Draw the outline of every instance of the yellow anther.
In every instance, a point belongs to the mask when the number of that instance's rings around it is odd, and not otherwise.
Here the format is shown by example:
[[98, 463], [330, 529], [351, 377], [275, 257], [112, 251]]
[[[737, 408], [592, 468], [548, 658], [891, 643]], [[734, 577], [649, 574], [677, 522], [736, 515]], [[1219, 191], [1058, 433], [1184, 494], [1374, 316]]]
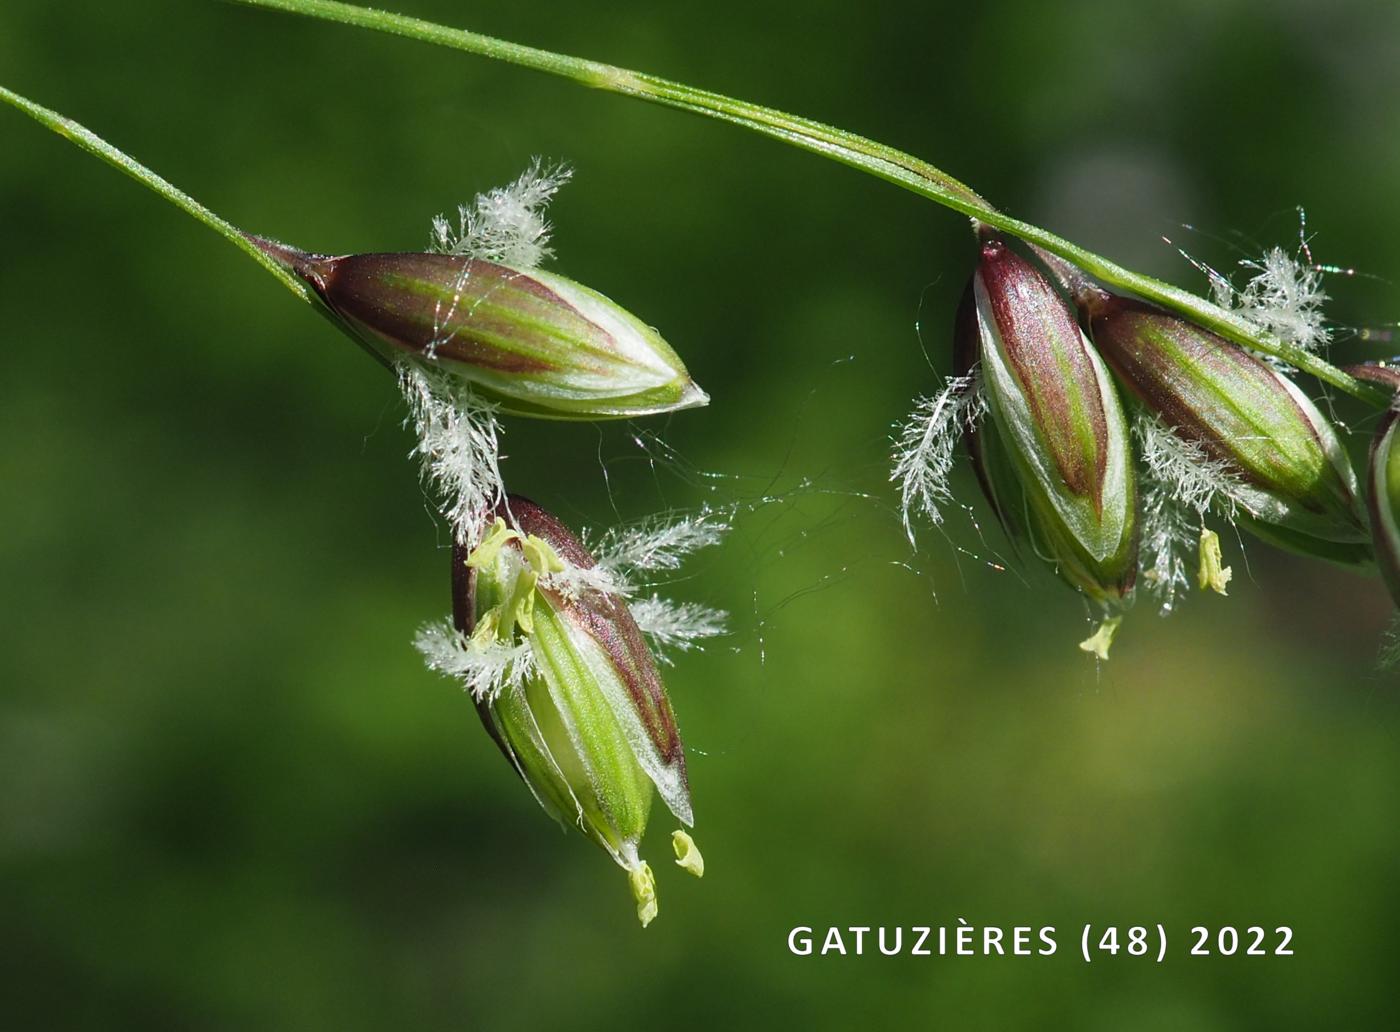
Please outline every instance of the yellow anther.
[[640, 860], [637, 866], [628, 870], [629, 883], [637, 906], [637, 916], [644, 929], [657, 916], [658, 910], [654, 877], [648, 864]]
[[1107, 660], [1117, 630], [1122, 620], [1121, 616], [1106, 617], [1098, 626], [1093, 635], [1079, 643], [1079, 648], [1094, 655], [1100, 660]]
[[497, 640], [501, 612], [498, 606], [487, 611], [478, 621], [470, 639], [470, 644], [473, 649], [480, 651], [485, 650]]
[[481, 568], [494, 562], [502, 547], [512, 541], [519, 540], [519, 533], [508, 528], [503, 518], [497, 517], [491, 529], [467, 557], [466, 565], [474, 569]]
[[533, 634], [534, 628], [533, 616], [536, 602], [536, 586], [539, 576], [532, 570], [521, 572], [517, 579], [512, 599], [514, 621], [522, 633], [528, 635]]
[[1223, 596], [1228, 594], [1226, 588], [1232, 576], [1232, 568], [1223, 565], [1219, 535], [1214, 532], [1203, 528], [1200, 539], [1198, 585], [1201, 590], [1208, 588]]
[[535, 535], [530, 535], [524, 540], [523, 551], [527, 564], [537, 573], [542, 576], [551, 573], [562, 572], [566, 567], [550, 544]]
[[689, 873], [698, 878], [703, 877], [704, 871], [704, 859], [692, 837], [683, 830], [677, 830], [672, 833], [672, 843], [676, 856], [676, 864]]

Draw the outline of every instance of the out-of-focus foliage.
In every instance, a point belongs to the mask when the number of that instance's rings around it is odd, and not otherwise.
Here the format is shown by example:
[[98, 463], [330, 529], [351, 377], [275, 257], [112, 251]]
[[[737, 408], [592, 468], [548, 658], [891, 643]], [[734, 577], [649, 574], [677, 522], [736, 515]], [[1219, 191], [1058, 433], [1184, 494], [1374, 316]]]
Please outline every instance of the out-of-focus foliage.
[[[1139, 606], [1101, 672], [1073, 646], [1087, 628], [1073, 596], [983, 563], [1000, 541], [957, 512], [909, 558], [883, 475], [889, 425], [934, 384], [919, 343], [945, 373], [952, 312], [975, 252], [961, 220], [896, 189], [737, 131], [418, 44], [217, 4], [6, 2], [0, 12], [0, 67], [6, 84], [83, 121], [244, 227], [326, 252], [422, 248], [431, 216], [517, 174], [534, 154], [571, 160], [578, 175], [553, 208], [559, 271], [594, 285], [660, 327], [714, 402], [648, 425], [714, 481], [651, 465], [626, 430], [509, 423], [507, 481], [577, 524], [605, 524], [662, 508], [814, 487], [754, 512], [671, 593], [735, 612], [738, 633], [666, 672], [688, 745], [705, 881], [660, 869], [661, 917], [643, 934], [605, 856], [542, 819], [454, 686], [423, 671], [409, 640], [448, 606], [447, 538], [417, 485], [392, 379], [217, 237], [13, 112], [0, 112], [0, 983], [7, 1013], [30, 1028], [528, 1028], [615, 1025], [848, 1028], [948, 1018], [965, 1027], [1214, 1028], [1376, 1024], [1393, 1004], [1392, 934], [1400, 915], [1400, 722], [1392, 682], [1370, 671], [1390, 603], [1377, 582], [1227, 540], [1231, 597], [1194, 597], [1168, 622]], [[1349, 325], [1393, 322], [1399, 309], [1400, 11], [1374, 2], [855, 4], [843, 2], [584, 5], [402, 1], [422, 16], [649, 70], [832, 121], [929, 157], [1003, 206], [1147, 272], [1199, 283], [1162, 236], [1221, 266], [1296, 234], [1295, 204], [1306, 204], [1316, 255], [1377, 277], [1331, 280], [1335, 317]], [[1065, 944], [1054, 958], [792, 958], [784, 943], [792, 925], [946, 925], [1053, 923]], [[1073, 927], [1162, 922], [1177, 935], [1169, 963], [1075, 961]], [[1184, 958], [1193, 923], [1294, 925], [1292, 960]], [[1384, 342], [1340, 345], [1343, 360], [1385, 353]], [[1340, 407], [1363, 433], [1375, 417]], [[659, 821], [649, 851], [669, 849]]]

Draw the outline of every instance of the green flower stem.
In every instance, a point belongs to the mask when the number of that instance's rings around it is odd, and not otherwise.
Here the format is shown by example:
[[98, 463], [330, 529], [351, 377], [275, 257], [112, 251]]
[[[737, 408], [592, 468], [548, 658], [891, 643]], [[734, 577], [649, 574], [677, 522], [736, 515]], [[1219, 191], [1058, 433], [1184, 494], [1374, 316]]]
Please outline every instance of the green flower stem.
[[1313, 354], [1256, 328], [1247, 320], [1183, 289], [1132, 271], [1037, 226], [1002, 214], [966, 185], [928, 163], [870, 139], [810, 120], [647, 74], [525, 46], [407, 16], [373, 10], [331, 0], [235, 0], [243, 4], [282, 11], [396, 35], [489, 57], [566, 78], [575, 82], [731, 123], [819, 154], [891, 182], [1071, 262], [1102, 283], [1127, 291], [1180, 313], [1204, 327], [1242, 346], [1276, 357], [1332, 386], [1378, 407], [1389, 406], [1390, 394], [1360, 381]]
[[297, 296], [308, 303], [316, 303], [314, 293], [290, 271], [263, 251], [242, 231], [207, 208], [154, 172], [78, 123], [0, 86], [0, 98], [88, 152], [100, 158], [139, 182], [231, 241]]
[[[242, 231], [139, 162], [78, 123], [38, 104], [0, 85], [0, 99], [25, 113], [88, 152], [95, 155], [128, 175], [229, 240], [300, 299], [305, 302], [343, 331], [344, 327], [302, 279], [293, 272], [295, 250]], [[357, 344], [379, 364], [393, 371], [392, 359], [366, 340], [354, 336]]]

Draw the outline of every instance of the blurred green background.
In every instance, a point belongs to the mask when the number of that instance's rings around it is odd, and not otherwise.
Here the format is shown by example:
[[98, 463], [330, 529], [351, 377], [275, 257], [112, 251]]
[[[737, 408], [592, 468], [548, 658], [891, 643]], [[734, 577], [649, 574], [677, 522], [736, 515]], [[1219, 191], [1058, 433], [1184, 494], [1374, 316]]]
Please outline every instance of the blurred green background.
[[[84, 122], [242, 226], [325, 251], [413, 249], [426, 243], [428, 217], [516, 174], [534, 154], [570, 159], [578, 176], [553, 207], [559, 270], [598, 287], [660, 327], [714, 398], [710, 408], [631, 428], [509, 424], [508, 479], [576, 524], [601, 525], [707, 501], [747, 507], [729, 544], [699, 558], [672, 594], [732, 610], [736, 633], [667, 672], [686, 738], [707, 878], [697, 884], [670, 867], [661, 815], [646, 848], [660, 876], [661, 918], [638, 929], [622, 876], [598, 850], [550, 825], [496, 753], [460, 690], [424, 670], [409, 643], [416, 626], [448, 609], [446, 536], [417, 482], [391, 379], [224, 241], [12, 110], [0, 117], [0, 996], [11, 1027], [73, 1029], [839, 1028], [920, 1025], [1166, 1029], [1377, 1027], [1394, 1011], [1394, 935], [1400, 920], [1400, 720], [1394, 680], [1372, 672], [1391, 604], [1376, 582], [1227, 541], [1236, 576], [1228, 599], [1194, 597], [1169, 621], [1139, 604], [1102, 669], [1073, 647], [1088, 627], [1082, 603], [1060, 585], [990, 567], [998, 540], [961, 513], [907, 551], [884, 479], [889, 428], [921, 394], [947, 366], [946, 328], [973, 256], [962, 219], [890, 186], [737, 130], [406, 41], [210, 2], [102, 4], [7, 0], [0, 12], [0, 81]], [[929, 157], [1003, 206], [1135, 267], [1198, 288], [1201, 279], [1162, 237], [1222, 266], [1298, 235], [1294, 205], [1306, 205], [1316, 258], [1367, 274], [1331, 280], [1334, 318], [1382, 339], [1341, 345], [1342, 357], [1400, 350], [1383, 336], [1400, 312], [1400, 8], [1390, 2], [908, 3], [519, 4], [400, 0], [410, 13], [671, 76], [823, 119]], [[791, 957], [785, 939], [793, 925], [954, 925], [1055, 925], [1062, 949], [1052, 958]], [[1187, 958], [1192, 924], [1293, 926], [1294, 958]], [[1078, 927], [1163, 923], [1174, 937], [1169, 961], [1076, 958]], [[1339, 404], [1362, 449], [1373, 416]]]

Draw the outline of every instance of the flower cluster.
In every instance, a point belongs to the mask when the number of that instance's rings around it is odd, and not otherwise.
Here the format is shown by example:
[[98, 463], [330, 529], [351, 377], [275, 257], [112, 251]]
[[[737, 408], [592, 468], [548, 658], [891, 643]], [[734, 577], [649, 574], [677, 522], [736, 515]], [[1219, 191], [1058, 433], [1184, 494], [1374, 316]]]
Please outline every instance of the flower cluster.
[[[443, 215], [433, 220], [430, 252], [322, 256], [252, 237], [258, 247], [310, 286], [334, 322], [396, 369], [417, 442], [413, 450], [452, 530], [453, 618], [421, 629], [415, 642], [429, 668], [458, 680], [472, 697], [491, 738], [546, 812], [599, 845], [626, 871], [643, 927], [657, 915], [655, 878], [638, 851], [655, 793], [686, 828], [693, 822], [684, 749], [657, 663], [725, 631], [724, 612], [641, 593], [646, 571], [675, 569], [688, 553], [717, 542], [728, 528], [720, 513], [705, 512], [604, 534], [596, 558], [578, 537], [539, 504], [507, 493], [500, 466], [501, 415], [560, 420], [629, 418], [704, 405], [708, 399], [658, 332], [602, 294], [538, 266], [551, 252], [545, 206], [571, 173], [536, 162], [512, 184], [486, 192], [459, 209], [456, 227]], [[703, 858], [690, 835], [683, 828], [672, 833], [677, 865], [697, 876], [704, 874]]]
[[[627, 874], [644, 927], [657, 913], [655, 878], [638, 851], [655, 792], [681, 824], [691, 826], [693, 815], [681, 736], [643, 627], [620, 592], [601, 587], [591, 575], [600, 564], [579, 539], [554, 516], [527, 498], [507, 495], [496, 510], [491, 528], [472, 550], [456, 543], [452, 556], [453, 614], [450, 625], [424, 627], [416, 643], [430, 668], [459, 679], [470, 692], [487, 731], [542, 807], [565, 827], [574, 826], [606, 851]], [[703, 875], [703, 860], [689, 833], [680, 828], [672, 834], [679, 866], [697, 876]], [[707, 610], [702, 628], [707, 633], [722, 626], [723, 614]]]
[[[1036, 555], [1100, 610], [1101, 624], [1081, 647], [1103, 659], [1140, 578], [1169, 612], [1188, 582], [1184, 548], [1198, 551], [1197, 585], [1225, 595], [1231, 575], [1211, 518], [1303, 555], [1364, 567], [1385, 551], [1371, 529], [1383, 526], [1392, 420], [1385, 422], [1372, 457], [1371, 517], [1367, 517], [1356, 475], [1336, 426], [1279, 366], [1174, 314], [1135, 299], [1109, 293], [1061, 264], [1047, 268], [994, 235], [982, 234], [978, 265], [954, 320], [952, 376], [941, 395], [923, 402], [897, 435], [893, 476], [903, 487], [906, 525], [917, 512], [937, 524], [948, 499], [954, 439], [961, 430], [980, 488], [1016, 551]], [[1259, 307], [1248, 319], [1270, 333], [1293, 329], [1301, 345], [1314, 348], [1327, 337], [1316, 306], [1321, 297], [1314, 269], [1272, 251], [1245, 286], [1227, 300]]]

